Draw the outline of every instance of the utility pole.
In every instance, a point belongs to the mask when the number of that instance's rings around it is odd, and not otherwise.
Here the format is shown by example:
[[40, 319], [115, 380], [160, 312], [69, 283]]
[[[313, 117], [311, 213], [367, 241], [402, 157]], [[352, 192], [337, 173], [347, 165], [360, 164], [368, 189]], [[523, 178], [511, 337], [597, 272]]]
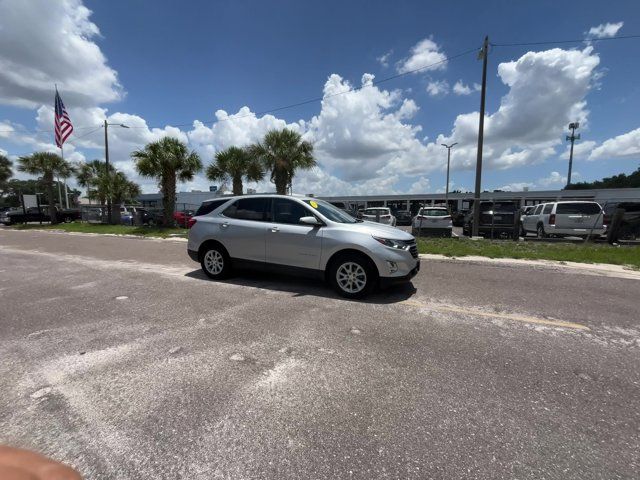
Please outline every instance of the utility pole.
[[575, 130], [579, 128], [579, 122], [574, 122], [569, 124], [569, 128], [571, 131], [571, 136], [566, 136], [566, 140], [571, 142], [570, 151], [569, 163], [567, 181], [567, 188], [571, 183], [572, 167], [574, 144], [575, 140], [580, 140], [580, 134], [576, 135]]
[[108, 144], [108, 123], [106, 119], [104, 121], [104, 132], [105, 154], [105, 169], [107, 192], [107, 222], [110, 226], [112, 223], [112, 206], [111, 202], [110, 181], [109, 153]]
[[446, 181], [445, 200], [448, 212], [450, 212], [449, 203], [449, 188], [450, 168], [450, 164], [451, 148], [457, 144], [457, 142], [450, 145], [440, 144], [446, 148], [447, 148], [447, 172]]
[[479, 233], [480, 202], [481, 190], [482, 156], [483, 152], [484, 119], [485, 113], [486, 83], [488, 52], [489, 39], [486, 35], [485, 37], [482, 49], [479, 53], [478, 58], [482, 58], [483, 64], [481, 98], [478, 136], [477, 159], [476, 169], [475, 190], [473, 212], [473, 220], [472, 235], [476, 237]]
[[105, 166], [106, 170], [105, 173], [107, 182], [107, 219], [109, 224], [112, 224], [112, 209], [110, 177], [109, 151], [108, 144], [108, 125], [117, 126], [128, 129], [129, 127], [127, 125], [121, 124], [109, 123], [105, 118], [104, 123], [104, 128], [105, 158]]

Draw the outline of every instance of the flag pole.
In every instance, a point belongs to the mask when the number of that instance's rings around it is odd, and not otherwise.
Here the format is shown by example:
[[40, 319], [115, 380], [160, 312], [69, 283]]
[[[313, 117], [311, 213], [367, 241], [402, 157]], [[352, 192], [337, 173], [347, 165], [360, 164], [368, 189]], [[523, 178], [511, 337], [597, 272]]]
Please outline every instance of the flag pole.
[[[64, 180], [65, 201], [65, 208], [69, 210], [68, 191], [66, 181], [66, 177]], [[64, 163], [64, 153], [63, 146], [60, 147], [61, 153], [61, 157]], [[62, 203], [61, 206], [62, 208]]]

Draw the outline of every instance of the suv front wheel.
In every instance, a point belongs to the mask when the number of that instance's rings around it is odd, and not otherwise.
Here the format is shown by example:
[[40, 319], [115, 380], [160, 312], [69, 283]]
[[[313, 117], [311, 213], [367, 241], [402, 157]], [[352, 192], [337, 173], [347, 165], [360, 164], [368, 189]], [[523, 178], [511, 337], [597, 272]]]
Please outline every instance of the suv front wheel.
[[207, 276], [213, 279], [223, 279], [229, 276], [231, 266], [229, 257], [226, 251], [218, 245], [212, 245], [205, 248], [201, 255], [201, 265], [202, 269]]
[[355, 299], [361, 298], [368, 294], [373, 288], [377, 280], [377, 273], [375, 267], [370, 260], [362, 255], [353, 254], [342, 255], [331, 263], [328, 274], [330, 282], [332, 286], [342, 297]]
[[548, 236], [546, 233], [542, 224], [539, 224], [537, 227], [537, 238], [542, 239], [547, 238]]

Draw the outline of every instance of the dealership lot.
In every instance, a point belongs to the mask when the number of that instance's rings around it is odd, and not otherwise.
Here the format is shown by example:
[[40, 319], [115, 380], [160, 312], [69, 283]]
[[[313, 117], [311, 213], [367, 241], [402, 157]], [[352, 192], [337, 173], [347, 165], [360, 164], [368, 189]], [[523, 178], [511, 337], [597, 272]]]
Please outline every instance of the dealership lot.
[[321, 283], [271, 275], [243, 274], [221, 283], [206, 280], [198, 265], [187, 258], [185, 242], [54, 233], [0, 230], [0, 357], [0, 442], [33, 448], [76, 466], [86, 478], [430, 478], [631, 478], [640, 469], [640, 328], [637, 311], [640, 280], [583, 274], [552, 268], [426, 260], [412, 284], [375, 294], [364, 303], [342, 300]]

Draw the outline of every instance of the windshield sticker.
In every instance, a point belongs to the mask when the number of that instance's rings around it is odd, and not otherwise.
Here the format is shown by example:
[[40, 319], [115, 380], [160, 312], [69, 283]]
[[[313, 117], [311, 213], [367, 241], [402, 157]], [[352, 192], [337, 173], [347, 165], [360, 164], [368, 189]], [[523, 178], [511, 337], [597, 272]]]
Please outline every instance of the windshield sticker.
[[317, 209], [318, 207], [318, 206], [317, 202], [313, 201], [310, 201], [309, 203], [313, 208]]

